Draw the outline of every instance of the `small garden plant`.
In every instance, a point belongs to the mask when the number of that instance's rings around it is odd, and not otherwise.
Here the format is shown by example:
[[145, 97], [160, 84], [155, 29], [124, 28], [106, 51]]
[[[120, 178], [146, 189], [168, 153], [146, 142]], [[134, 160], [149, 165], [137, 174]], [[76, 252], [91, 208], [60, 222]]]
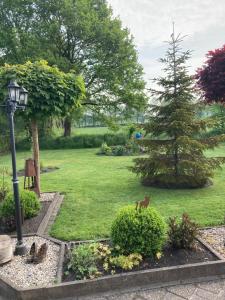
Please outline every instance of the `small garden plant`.
[[124, 156], [138, 155], [142, 153], [142, 149], [134, 140], [130, 140], [124, 145], [109, 146], [104, 142], [101, 146], [101, 147], [97, 153], [98, 155], [117, 156]]
[[197, 236], [198, 232], [198, 225], [192, 221], [187, 213], [184, 213], [182, 216], [181, 222], [178, 222], [176, 217], [170, 218], [169, 217], [168, 226], [169, 228], [168, 233], [169, 243], [170, 243], [172, 247], [179, 249], [189, 249], [193, 248], [195, 240]]
[[93, 243], [89, 244], [82, 244], [74, 248], [69, 254], [69, 261], [66, 273], [72, 270], [74, 272], [76, 280], [88, 279], [92, 279], [100, 276], [104, 274], [115, 274], [119, 270], [123, 271], [131, 270], [140, 264], [142, 260], [142, 256], [138, 253], [134, 253], [129, 255], [120, 255], [119, 252], [120, 248], [117, 246], [110, 246], [106, 244], [98, 243]]

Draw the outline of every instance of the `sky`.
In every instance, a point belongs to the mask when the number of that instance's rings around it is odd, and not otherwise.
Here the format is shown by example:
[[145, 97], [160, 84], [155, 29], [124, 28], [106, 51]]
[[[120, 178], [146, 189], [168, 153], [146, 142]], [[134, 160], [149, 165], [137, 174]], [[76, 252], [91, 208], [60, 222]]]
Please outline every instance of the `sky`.
[[119, 16], [122, 22], [123, 26], [128, 28], [133, 36], [139, 55], [139, 61], [144, 66], [145, 78], [148, 83], [155, 77], [161, 73], [161, 65], [158, 61], [159, 58], [164, 56], [166, 48], [165, 40], [168, 40], [172, 32], [172, 23], [175, 22], [175, 33], [180, 33], [185, 36], [183, 46], [185, 50], [192, 50], [192, 57], [189, 62], [190, 68], [190, 72], [194, 73], [196, 69], [204, 63], [205, 59], [205, 54], [210, 50], [222, 47], [225, 43], [225, 0], [107, 0], [113, 9], [114, 16]]

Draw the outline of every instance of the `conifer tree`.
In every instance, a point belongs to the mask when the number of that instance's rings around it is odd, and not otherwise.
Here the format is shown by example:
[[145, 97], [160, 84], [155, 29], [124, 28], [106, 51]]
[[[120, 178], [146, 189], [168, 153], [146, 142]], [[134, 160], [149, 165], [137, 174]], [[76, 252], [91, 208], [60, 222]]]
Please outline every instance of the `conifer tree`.
[[202, 187], [206, 185], [210, 182], [209, 178], [213, 177], [213, 170], [218, 167], [224, 162], [224, 158], [210, 158], [205, 156], [204, 150], [216, 147], [225, 136], [218, 136], [208, 139], [200, 139], [200, 132], [206, 130], [207, 121], [197, 119], [195, 111], [198, 104], [196, 98], [194, 77], [189, 74], [186, 63], [190, 56], [190, 51], [182, 51], [181, 47], [182, 39], [180, 35], [176, 37], [173, 31], [165, 58], [159, 59], [164, 66], [163, 71], [163, 77], [156, 78], [155, 81], [159, 88], [158, 90], [151, 90], [154, 105], [150, 105], [150, 115], [149, 122], [143, 126], [147, 136], [140, 142], [147, 150], [149, 156], [135, 159], [135, 164], [132, 170], [140, 176], [144, 185], [172, 188], [193, 188]]

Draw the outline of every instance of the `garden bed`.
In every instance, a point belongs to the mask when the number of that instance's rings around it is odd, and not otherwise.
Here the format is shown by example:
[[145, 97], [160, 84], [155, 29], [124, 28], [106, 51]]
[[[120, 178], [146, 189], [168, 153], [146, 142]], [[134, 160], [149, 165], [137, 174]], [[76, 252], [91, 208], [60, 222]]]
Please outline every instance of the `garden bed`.
[[[119, 268], [116, 268], [115, 273], [116, 274], [146, 270], [158, 269], [168, 267], [185, 265], [219, 260], [218, 256], [210, 251], [207, 247], [200, 242], [196, 240], [195, 246], [193, 250], [183, 249], [174, 249], [168, 246], [165, 247], [162, 252], [163, 253], [162, 257], [158, 259], [156, 258], [144, 258], [140, 265], [136, 267], [129, 271], [129, 270], [125, 271]], [[62, 282], [67, 282], [75, 280], [75, 274], [71, 270], [67, 272], [67, 266], [69, 262], [67, 252], [64, 257], [63, 271], [62, 278]], [[101, 276], [107, 276], [112, 274], [105, 271], [100, 264], [99, 267], [99, 271], [102, 273]], [[107, 242], [104, 243], [107, 244]]]
[[[62, 200], [62, 196], [57, 193], [42, 193], [40, 199], [41, 204], [41, 208], [37, 216], [35, 216], [29, 219], [25, 219], [22, 225], [22, 230], [23, 234], [26, 234], [33, 235], [37, 233], [41, 234], [45, 234], [53, 222], [58, 211]], [[0, 225], [0, 234], [7, 234], [11, 236], [15, 236], [16, 232], [15, 227], [13, 228], [7, 228], [2, 225], [1, 227]]]

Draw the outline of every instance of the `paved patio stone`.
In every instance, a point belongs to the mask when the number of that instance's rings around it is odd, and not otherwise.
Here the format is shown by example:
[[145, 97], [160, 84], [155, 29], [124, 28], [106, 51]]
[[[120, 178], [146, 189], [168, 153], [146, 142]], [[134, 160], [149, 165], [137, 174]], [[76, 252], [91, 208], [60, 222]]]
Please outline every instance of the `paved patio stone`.
[[166, 289], [156, 289], [158, 290], [153, 290], [141, 291], [137, 293], [137, 294], [141, 295], [144, 299], [149, 300], [153, 300], [151, 299], [158, 300], [163, 300], [167, 292]]
[[172, 293], [182, 297], [185, 299], [189, 299], [195, 292], [196, 290], [196, 286], [194, 285], [179, 285], [181, 286], [176, 286], [168, 287], [167, 290]]
[[[80, 297], [78, 300], [185, 300], [225, 300], [225, 279], [221, 280], [212, 281], [200, 283], [179, 285], [162, 288], [156, 289], [141, 289], [134, 292], [118, 293], [111, 295], [98, 296], [88, 297]], [[74, 299], [64, 299], [67, 300], [77, 300], [75, 297]]]

